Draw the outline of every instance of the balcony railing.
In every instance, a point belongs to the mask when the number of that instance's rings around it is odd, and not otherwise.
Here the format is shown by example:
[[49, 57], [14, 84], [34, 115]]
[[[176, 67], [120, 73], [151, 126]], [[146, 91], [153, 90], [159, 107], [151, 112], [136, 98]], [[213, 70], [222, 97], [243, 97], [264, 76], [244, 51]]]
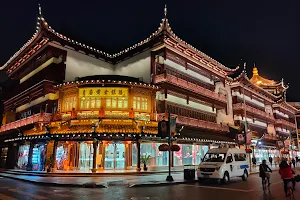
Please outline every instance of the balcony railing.
[[[273, 115], [267, 113], [256, 108], [254, 108], [248, 105], [246, 105], [246, 111], [251, 113], [262, 117], [263, 118], [265, 118], [269, 120], [273, 121], [275, 120], [273, 116]], [[233, 108], [234, 112], [236, 110], [244, 110], [245, 106], [243, 103], [236, 103], [238, 104], [233, 104]]]
[[225, 95], [215, 93], [215, 92], [200, 86], [183, 79], [176, 77], [172, 75], [166, 74], [155, 75], [155, 81], [154, 81], [157, 85], [157, 83], [168, 82], [178, 86], [194, 92], [202, 95], [207, 97], [221, 102], [226, 103], [226, 99]]
[[[199, 127], [199, 128], [211, 130], [221, 132], [229, 132], [229, 130], [228, 126], [219, 124], [217, 123], [201, 120], [188, 117], [176, 115], [171, 114], [173, 115], [171, 116], [176, 116], [176, 123], [180, 124], [187, 125], [195, 127]], [[158, 114], [158, 120], [162, 120], [164, 115], [165, 114]]]
[[281, 125], [286, 126], [293, 129], [297, 129], [296, 128], [295, 124], [285, 120], [281, 119], [276, 119], [275, 121], [275, 125]]
[[189, 117], [206, 121], [215, 122], [216, 122], [216, 114], [214, 113], [210, 113], [203, 111], [202, 110], [178, 104], [166, 101], [159, 101], [158, 104], [157, 109], [158, 113], [163, 113], [167, 110], [168, 110], [172, 113], [177, 115]]
[[24, 126], [38, 122], [49, 122], [51, 119], [52, 114], [48, 113], [40, 113], [33, 115], [26, 118], [15, 121], [7, 124], [0, 127], [0, 132], [3, 132]]
[[277, 127], [275, 128], [276, 132], [282, 133], [280, 134], [290, 135], [290, 131], [288, 130]]

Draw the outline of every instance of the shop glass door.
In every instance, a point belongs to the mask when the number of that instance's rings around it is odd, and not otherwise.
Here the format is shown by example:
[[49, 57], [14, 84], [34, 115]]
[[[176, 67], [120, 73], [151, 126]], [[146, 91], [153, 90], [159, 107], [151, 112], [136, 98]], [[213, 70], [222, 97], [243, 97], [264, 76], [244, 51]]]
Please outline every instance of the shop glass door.
[[118, 144], [107, 144], [107, 146], [105, 148], [105, 169], [124, 169], [125, 167], [125, 145], [121, 143], [116, 143]]

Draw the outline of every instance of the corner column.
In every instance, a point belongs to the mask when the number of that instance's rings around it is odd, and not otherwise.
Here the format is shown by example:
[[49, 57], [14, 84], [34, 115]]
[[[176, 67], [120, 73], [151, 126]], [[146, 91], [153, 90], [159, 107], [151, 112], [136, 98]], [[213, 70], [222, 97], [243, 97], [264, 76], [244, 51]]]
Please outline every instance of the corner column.
[[56, 163], [56, 152], [58, 144], [58, 140], [54, 140], [53, 150], [51, 160], [51, 166], [52, 170], [50, 171], [55, 172], [57, 168]]
[[96, 163], [97, 165], [96, 161], [97, 163], [97, 154], [98, 144], [98, 140], [96, 139], [94, 139], [93, 144], [93, 166], [92, 173], [96, 173], [97, 169]]
[[141, 151], [140, 147], [140, 143], [139, 139], [136, 140], [137, 144], [137, 166], [136, 171], [141, 171], [141, 166], [140, 168], [141, 162], [140, 155]]
[[26, 168], [27, 171], [32, 171], [33, 165], [32, 164], [32, 160], [33, 152], [34, 142], [32, 141], [30, 141], [30, 146], [28, 156], [28, 162]]

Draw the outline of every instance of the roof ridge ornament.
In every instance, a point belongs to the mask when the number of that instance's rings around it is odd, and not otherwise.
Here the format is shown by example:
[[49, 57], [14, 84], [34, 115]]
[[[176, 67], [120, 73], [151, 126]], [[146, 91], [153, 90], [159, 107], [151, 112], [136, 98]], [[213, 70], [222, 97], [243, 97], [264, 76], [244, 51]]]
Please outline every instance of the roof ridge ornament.
[[164, 11], [164, 19], [167, 19], [167, 4], [165, 4]]
[[42, 10], [41, 5], [42, 4], [38, 3], [39, 15], [41, 18], [42, 14]]

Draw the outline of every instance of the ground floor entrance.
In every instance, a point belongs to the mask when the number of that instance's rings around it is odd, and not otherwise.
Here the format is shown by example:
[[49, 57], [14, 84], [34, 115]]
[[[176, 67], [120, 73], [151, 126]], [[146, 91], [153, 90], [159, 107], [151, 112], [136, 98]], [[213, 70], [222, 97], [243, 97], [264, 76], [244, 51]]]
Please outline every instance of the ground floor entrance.
[[104, 168], [107, 169], [124, 169], [125, 167], [125, 153], [126, 149], [125, 148], [125, 144], [121, 143], [112, 143], [105, 145], [105, 161]]

